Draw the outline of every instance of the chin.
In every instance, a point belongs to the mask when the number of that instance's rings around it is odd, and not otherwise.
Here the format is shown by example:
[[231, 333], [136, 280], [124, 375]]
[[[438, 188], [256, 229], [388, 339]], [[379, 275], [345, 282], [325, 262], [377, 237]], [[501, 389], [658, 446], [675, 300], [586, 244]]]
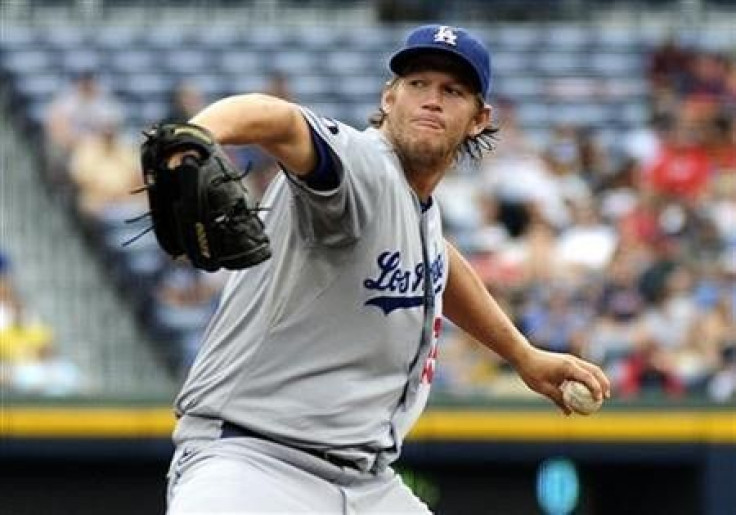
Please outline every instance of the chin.
[[414, 138], [406, 145], [405, 152], [412, 154], [415, 158], [423, 160], [443, 158], [447, 153], [447, 144], [441, 136], [436, 135], [425, 134]]

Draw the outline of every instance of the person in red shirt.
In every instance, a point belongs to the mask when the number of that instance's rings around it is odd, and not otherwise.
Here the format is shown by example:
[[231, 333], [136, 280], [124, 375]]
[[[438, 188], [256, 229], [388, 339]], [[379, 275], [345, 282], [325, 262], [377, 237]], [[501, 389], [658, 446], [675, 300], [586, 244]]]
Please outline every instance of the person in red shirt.
[[644, 183], [658, 195], [676, 200], [691, 200], [699, 197], [707, 187], [711, 172], [711, 166], [708, 153], [701, 141], [702, 135], [699, 124], [682, 116], [677, 122], [675, 128], [666, 136], [658, 156], [649, 167], [644, 170]]

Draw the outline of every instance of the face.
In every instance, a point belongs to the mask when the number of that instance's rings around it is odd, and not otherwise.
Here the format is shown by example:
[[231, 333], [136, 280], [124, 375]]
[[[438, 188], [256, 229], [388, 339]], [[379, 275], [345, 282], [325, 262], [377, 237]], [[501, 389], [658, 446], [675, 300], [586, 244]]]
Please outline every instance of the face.
[[385, 125], [389, 136], [403, 160], [416, 169], [433, 168], [443, 165], [447, 166], [454, 158], [459, 145], [468, 137], [480, 134], [490, 119], [490, 106], [479, 106], [479, 101], [471, 87], [449, 72], [425, 70], [408, 73], [400, 78], [383, 93], [382, 108], [386, 114]]

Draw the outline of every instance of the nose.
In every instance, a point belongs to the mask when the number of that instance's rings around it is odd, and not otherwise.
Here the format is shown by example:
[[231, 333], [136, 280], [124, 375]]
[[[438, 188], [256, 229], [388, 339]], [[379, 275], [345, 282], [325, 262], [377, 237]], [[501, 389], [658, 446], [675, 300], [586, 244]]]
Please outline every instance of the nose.
[[442, 108], [442, 93], [440, 89], [436, 87], [427, 88], [427, 90], [425, 93], [425, 97], [423, 98], [422, 107], [434, 111], [440, 111]]

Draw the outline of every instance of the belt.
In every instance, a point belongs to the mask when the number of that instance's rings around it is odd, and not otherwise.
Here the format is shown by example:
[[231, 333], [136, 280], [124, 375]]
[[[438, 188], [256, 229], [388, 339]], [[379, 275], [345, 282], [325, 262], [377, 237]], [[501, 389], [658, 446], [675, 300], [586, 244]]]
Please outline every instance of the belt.
[[284, 446], [292, 448], [311, 455], [334, 465], [341, 467], [347, 467], [358, 470], [356, 464], [351, 460], [328, 454], [327, 452], [314, 449], [299, 447], [281, 442], [272, 438], [244, 427], [225, 421], [222, 423], [220, 438], [226, 438], [245, 437], [258, 439]]

